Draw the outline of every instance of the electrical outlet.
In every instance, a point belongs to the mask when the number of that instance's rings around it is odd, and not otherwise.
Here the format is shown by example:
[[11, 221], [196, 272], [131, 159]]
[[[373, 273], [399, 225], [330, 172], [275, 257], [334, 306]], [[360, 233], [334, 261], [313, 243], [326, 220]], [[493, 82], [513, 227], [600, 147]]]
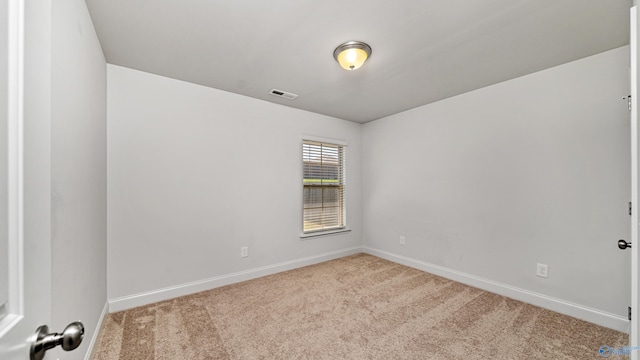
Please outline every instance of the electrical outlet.
[[248, 247], [241, 247], [241, 257], [246, 258], [244, 257], [248, 257]]
[[400, 245], [406, 245], [405, 237], [404, 236], [400, 236], [400, 240], [399, 241]]
[[536, 275], [540, 277], [547, 278], [548, 276], [548, 265], [538, 263], [537, 266]]

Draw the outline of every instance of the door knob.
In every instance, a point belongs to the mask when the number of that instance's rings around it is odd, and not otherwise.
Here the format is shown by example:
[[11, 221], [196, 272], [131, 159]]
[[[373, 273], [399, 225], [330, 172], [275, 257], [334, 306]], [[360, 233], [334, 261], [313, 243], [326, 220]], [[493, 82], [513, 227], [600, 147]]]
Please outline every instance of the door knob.
[[81, 344], [84, 333], [84, 325], [78, 321], [70, 324], [65, 328], [61, 334], [57, 333], [49, 333], [49, 329], [47, 325], [39, 326], [32, 339], [30, 350], [30, 360], [41, 360], [45, 357], [45, 352], [59, 345], [66, 351], [70, 351], [76, 349]]
[[631, 248], [631, 242], [625, 242], [627, 241], [620, 239], [622, 240], [618, 240], [618, 245], [619, 249], [624, 250], [628, 248]]

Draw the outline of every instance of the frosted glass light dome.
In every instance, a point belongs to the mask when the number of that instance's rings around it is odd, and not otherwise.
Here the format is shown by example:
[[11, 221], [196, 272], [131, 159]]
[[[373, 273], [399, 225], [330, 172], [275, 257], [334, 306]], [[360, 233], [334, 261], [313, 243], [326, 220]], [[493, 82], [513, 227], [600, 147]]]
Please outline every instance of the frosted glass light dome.
[[338, 46], [334, 51], [334, 57], [341, 67], [347, 70], [356, 70], [362, 66], [371, 54], [371, 47], [365, 43], [356, 41], [350, 41]]

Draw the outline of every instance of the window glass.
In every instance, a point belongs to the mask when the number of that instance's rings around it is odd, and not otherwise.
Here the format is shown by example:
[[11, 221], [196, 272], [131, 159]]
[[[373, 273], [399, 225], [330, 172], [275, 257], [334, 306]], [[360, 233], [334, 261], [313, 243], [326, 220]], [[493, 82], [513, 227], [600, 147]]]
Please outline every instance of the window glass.
[[345, 227], [345, 173], [344, 169], [345, 147], [340, 145], [311, 141], [303, 141], [303, 197], [304, 201], [303, 212], [303, 233], [326, 230], [341, 229]]

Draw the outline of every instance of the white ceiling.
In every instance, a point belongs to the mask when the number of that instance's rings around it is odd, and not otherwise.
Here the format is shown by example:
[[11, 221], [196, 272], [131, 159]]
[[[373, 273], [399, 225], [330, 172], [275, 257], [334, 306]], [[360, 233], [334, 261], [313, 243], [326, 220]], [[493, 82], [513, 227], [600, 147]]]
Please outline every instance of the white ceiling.
[[[365, 122], [628, 44], [630, 0], [273, 0], [86, 0], [105, 54], [107, 62], [356, 122]], [[367, 42], [373, 49], [372, 57], [361, 69], [351, 72], [341, 69], [332, 57], [334, 48], [350, 39]], [[300, 95], [296, 100], [280, 99], [268, 93], [273, 87]]]

